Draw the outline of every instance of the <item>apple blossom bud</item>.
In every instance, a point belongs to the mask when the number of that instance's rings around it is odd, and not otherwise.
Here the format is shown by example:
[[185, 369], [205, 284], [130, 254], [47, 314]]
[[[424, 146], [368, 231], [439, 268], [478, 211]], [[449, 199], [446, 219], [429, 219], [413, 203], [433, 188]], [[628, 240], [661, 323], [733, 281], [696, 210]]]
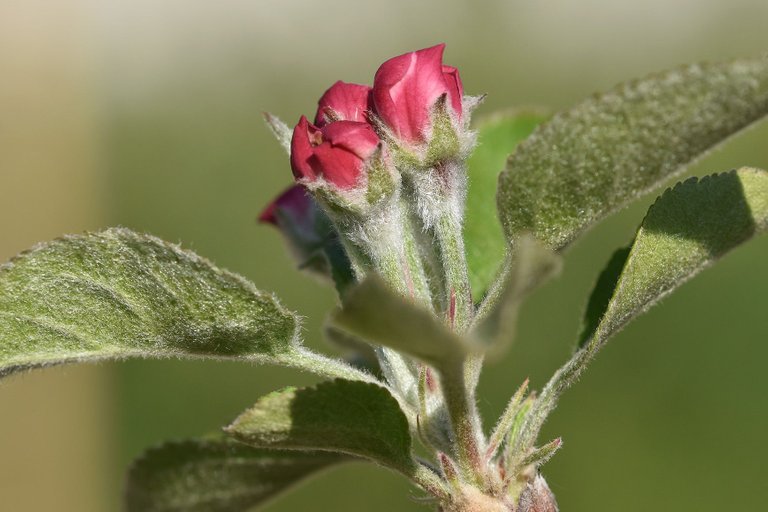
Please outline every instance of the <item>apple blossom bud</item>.
[[339, 287], [344, 279], [351, 278], [350, 264], [341, 247], [336, 230], [330, 220], [304, 186], [296, 184], [287, 189], [268, 205], [259, 216], [259, 221], [275, 226], [280, 232], [300, 268], [320, 277], [332, 279]]
[[327, 274], [324, 262], [318, 261], [313, 261], [321, 249], [337, 236], [331, 222], [303, 185], [292, 185], [269, 204], [259, 215], [259, 222], [275, 226], [284, 238], [289, 249], [298, 262], [300, 268], [304, 268], [319, 274]]
[[312, 225], [313, 201], [303, 186], [295, 184], [289, 187], [268, 205], [260, 214], [258, 218], [259, 222], [271, 224], [279, 228], [283, 224], [289, 223], [303, 227]]
[[458, 121], [462, 116], [462, 87], [457, 68], [442, 65], [445, 44], [441, 44], [436, 46], [394, 57], [381, 65], [375, 75], [372, 95], [376, 113], [397, 139], [411, 145], [427, 142], [432, 125], [433, 110], [440, 97], [447, 94], [449, 107]]
[[336, 81], [323, 95], [318, 102], [318, 108], [315, 119], [315, 125], [321, 127], [331, 122], [341, 120], [359, 122], [367, 122], [367, 114], [372, 108], [371, 88], [369, 86]]
[[373, 156], [379, 146], [379, 138], [369, 124], [352, 121], [337, 121], [318, 127], [309, 123], [306, 117], [302, 116], [293, 133], [290, 159], [293, 172], [295, 177], [310, 184], [321, 180], [338, 189], [352, 189], [360, 184], [367, 160]]

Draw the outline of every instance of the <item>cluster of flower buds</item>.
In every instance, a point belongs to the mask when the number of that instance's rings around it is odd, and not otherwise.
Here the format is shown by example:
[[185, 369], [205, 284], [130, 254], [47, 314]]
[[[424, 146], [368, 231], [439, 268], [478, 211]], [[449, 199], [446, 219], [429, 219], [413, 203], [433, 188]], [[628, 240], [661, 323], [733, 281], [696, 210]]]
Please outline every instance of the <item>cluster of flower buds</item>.
[[463, 123], [463, 91], [458, 69], [442, 64], [444, 44], [392, 58], [381, 65], [374, 77], [373, 87], [338, 81], [320, 98], [314, 124], [302, 117], [294, 130], [291, 145], [291, 165], [296, 179], [311, 188], [322, 182], [345, 192], [365, 186], [373, 171], [388, 166], [393, 156], [395, 163], [431, 164], [436, 153], [448, 159], [459, 153], [461, 134], [467, 131]]
[[297, 182], [320, 195], [324, 201], [349, 210], [366, 210], [366, 204], [374, 204], [395, 195], [402, 174], [415, 167], [429, 167], [467, 153], [472, 145], [471, 134], [467, 128], [462, 85], [457, 68], [442, 64], [444, 44], [394, 57], [381, 65], [375, 75], [372, 87], [339, 81], [332, 85], [320, 98], [313, 124], [303, 115], [293, 130], [290, 146], [290, 163]]
[[[376, 72], [371, 86], [337, 81], [321, 96], [313, 122], [303, 115], [292, 131], [270, 118], [273, 127], [289, 149], [291, 167], [297, 184], [309, 191], [334, 224], [354, 264], [361, 268], [372, 267], [385, 276], [399, 273], [400, 288], [429, 301], [423, 264], [417, 262], [416, 243], [408, 243], [409, 238], [416, 238], [434, 228], [443, 212], [451, 212], [451, 227], [460, 239], [465, 182], [463, 163], [474, 145], [474, 134], [468, 129], [469, 111], [476, 103], [476, 98], [464, 97], [458, 69], [443, 64], [444, 44], [394, 57], [383, 63]], [[284, 230], [280, 223], [269, 220], [273, 204], [262, 217]], [[307, 217], [298, 213], [291, 218], [300, 222]], [[412, 292], [413, 286], [423, 290], [421, 294]]]

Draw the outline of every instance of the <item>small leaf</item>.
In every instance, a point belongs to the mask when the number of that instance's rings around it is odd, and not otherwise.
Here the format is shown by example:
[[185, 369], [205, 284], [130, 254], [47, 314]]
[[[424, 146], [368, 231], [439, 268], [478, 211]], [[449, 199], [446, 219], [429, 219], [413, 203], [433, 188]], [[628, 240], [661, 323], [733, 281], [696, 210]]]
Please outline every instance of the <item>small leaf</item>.
[[481, 120], [475, 127], [478, 139], [478, 144], [468, 161], [468, 171], [469, 185], [467, 194], [464, 230], [471, 286], [475, 301], [479, 301], [489, 286], [503, 260], [507, 246], [493, 199], [496, 193], [499, 175], [504, 167], [508, 157], [519, 143], [530, 135], [537, 126], [549, 117], [542, 112], [534, 110], [516, 110], [507, 112], [500, 112]]
[[525, 451], [527, 447], [523, 445], [524, 429], [528, 418], [536, 403], [536, 396], [532, 393], [521, 402], [520, 406], [515, 408], [506, 437], [504, 441], [504, 453], [503, 451], [504, 466], [508, 468], [513, 466], [515, 458]]
[[135, 461], [129, 472], [126, 493], [127, 512], [244, 512], [262, 504], [309, 476], [328, 467], [351, 459], [343, 455], [324, 452], [302, 452], [255, 449], [232, 440], [222, 439], [212, 439], [168, 443], [149, 450]]
[[693, 178], [675, 186], [662, 195], [650, 209], [637, 234], [611, 296], [605, 307], [599, 323], [589, 335], [594, 340], [589, 343], [600, 345], [632, 319], [648, 309], [662, 298], [735, 247], [768, 230], [768, 172], [756, 169], [744, 168], [737, 171], [713, 175], [700, 179]]
[[434, 314], [393, 291], [379, 277], [372, 275], [350, 291], [343, 301], [343, 307], [333, 314], [332, 321], [342, 329], [373, 343], [394, 349], [410, 355], [438, 368], [442, 368], [461, 360], [470, 352], [478, 350], [467, 341], [457, 335], [436, 318]]
[[592, 97], [540, 126], [514, 153], [500, 179], [497, 200], [507, 240], [515, 240], [525, 231], [557, 250], [564, 248], [583, 231], [623, 205], [682, 171], [685, 165], [730, 136], [768, 114], [768, 58], [715, 64], [693, 65], [622, 85], [610, 92]]
[[489, 291], [477, 314], [476, 324], [473, 329], [474, 334], [488, 341], [490, 346], [497, 352], [510, 344], [515, 334], [518, 312], [523, 300], [535, 289], [549, 278], [559, 273], [562, 266], [561, 257], [528, 235], [524, 235], [512, 246], [503, 266], [502, 273]]
[[528, 389], [529, 379], [526, 379], [509, 401], [498, 421], [491, 435], [487, 444], [486, 455], [486, 460], [489, 461], [495, 456], [498, 449], [511, 431], [513, 425], [518, 417], [520, 411], [523, 407], [525, 395]]
[[[531, 465], [535, 465], [536, 467], [540, 467], [550, 460], [554, 455], [562, 446], [562, 442], [561, 438], [557, 438], [542, 446], [533, 450], [530, 454], [523, 458], [518, 467], [513, 469], [519, 470]], [[515, 474], [517, 472], [513, 470], [511, 474]]]
[[292, 132], [291, 128], [275, 115], [265, 112], [264, 115], [264, 119], [270, 130], [281, 145], [290, 156], [291, 146]]
[[20, 370], [63, 363], [134, 357], [198, 357], [241, 360], [288, 365], [325, 375], [373, 380], [342, 363], [311, 353], [299, 345], [299, 320], [271, 295], [261, 292], [240, 276], [218, 269], [205, 259], [156, 238], [121, 229], [111, 229], [98, 233], [66, 237], [38, 246], [0, 267], [0, 377]]
[[225, 429], [227, 433], [239, 440], [255, 447], [300, 450], [321, 450], [336, 451], [369, 459], [408, 475], [416, 472], [415, 464], [411, 456], [411, 439], [408, 422], [398, 403], [388, 390], [375, 384], [337, 379], [306, 388], [288, 388], [266, 395]]

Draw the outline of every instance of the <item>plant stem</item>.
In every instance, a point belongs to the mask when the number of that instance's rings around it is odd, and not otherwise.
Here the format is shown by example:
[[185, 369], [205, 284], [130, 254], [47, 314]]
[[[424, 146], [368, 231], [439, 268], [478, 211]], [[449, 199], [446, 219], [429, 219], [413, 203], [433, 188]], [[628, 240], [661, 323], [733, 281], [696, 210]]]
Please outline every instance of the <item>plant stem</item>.
[[401, 198], [395, 207], [386, 216], [371, 221], [372, 227], [368, 227], [372, 256], [378, 271], [397, 291], [432, 310], [432, 298], [423, 263], [420, 257], [418, 244], [414, 234], [414, 227], [405, 203]]
[[479, 485], [483, 483], [485, 472], [485, 465], [483, 461], [479, 439], [480, 425], [473, 393], [469, 392], [470, 387], [466, 384], [464, 368], [466, 360], [456, 362], [449, 367], [442, 369], [441, 380], [441, 386], [456, 438], [458, 462], [464, 477]]
[[329, 357], [312, 351], [306, 348], [302, 347], [293, 349], [284, 355], [275, 356], [284, 366], [305, 370], [309, 369], [318, 376], [331, 379], [338, 378], [381, 384], [377, 378], [366, 372], [358, 369], [339, 359]]
[[447, 501], [450, 497], [450, 493], [444, 481], [441, 477], [421, 463], [417, 463], [412, 474], [406, 475], [410, 478], [425, 490], [442, 501]]
[[460, 333], [464, 332], [471, 322], [474, 309], [471, 294], [466, 256], [462, 232], [461, 220], [448, 209], [438, 219], [434, 229], [439, 247], [445, 282], [447, 297], [449, 323], [452, 329]]

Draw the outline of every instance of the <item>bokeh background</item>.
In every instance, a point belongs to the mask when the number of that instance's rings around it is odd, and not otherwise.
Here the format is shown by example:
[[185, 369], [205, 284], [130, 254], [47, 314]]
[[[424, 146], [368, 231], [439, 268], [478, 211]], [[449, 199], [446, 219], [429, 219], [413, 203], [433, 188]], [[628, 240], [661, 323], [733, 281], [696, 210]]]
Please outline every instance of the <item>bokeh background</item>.
[[[0, 256], [4, 259], [42, 239], [118, 224], [177, 241], [252, 279], [262, 289], [276, 292], [288, 306], [306, 316], [306, 343], [326, 351], [317, 329], [334, 303], [334, 293], [294, 271], [276, 233], [254, 223], [259, 209], [291, 180], [286, 158], [261, 121], [261, 111], [269, 110], [293, 123], [301, 113], [311, 113], [316, 99], [334, 80], [368, 82], [379, 63], [392, 55], [446, 41], [448, 62], [460, 68], [468, 93], [489, 93], [478, 115], [511, 106], [534, 105], [562, 108], [624, 79], [687, 62], [764, 54], [768, 49], [768, 4], [763, 0], [648, 0], [644, 2], [605, 0], [358, 1], [260, 0], [0, 0]], [[767, 236], [735, 252], [632, 325], [609, 345], [580, 383], [567, 394], [546, 428], [545, 437], [564, 436], [565, 447], [544, 469], [564, 511], [763, 510], [768, 499], [768, 399], [768, 295]], [[148, 445], [213, 432], [264, 393], [290, 383], [307, 384], [315, 379], [289, 370], [224, 363], [136, 361], [95, 366], [63, 367], [12, 378], [0, 384], [0, 508], [9, 511], [119, 511], [123, 469]], [[571, 350], [586, 297], [598, 272], [614, 248], [628, 241], [653, 195], [592, 231], [568, 255], [564, 275], [536, 294], [524, 309], [520, 335], [512, 351], [487, 369], [481, 384], [481, 409], [491, 424], [523, 377], [540, 387]], [[323, 474], [267, 507], [270, 512], [309, 510], [424, 511], [404, 479], [369, 465], [355, 464]], [[690, 173], [699, 175], [746, 165], [768, 168], [768, 126], [763, 123], [699, 162]]]

